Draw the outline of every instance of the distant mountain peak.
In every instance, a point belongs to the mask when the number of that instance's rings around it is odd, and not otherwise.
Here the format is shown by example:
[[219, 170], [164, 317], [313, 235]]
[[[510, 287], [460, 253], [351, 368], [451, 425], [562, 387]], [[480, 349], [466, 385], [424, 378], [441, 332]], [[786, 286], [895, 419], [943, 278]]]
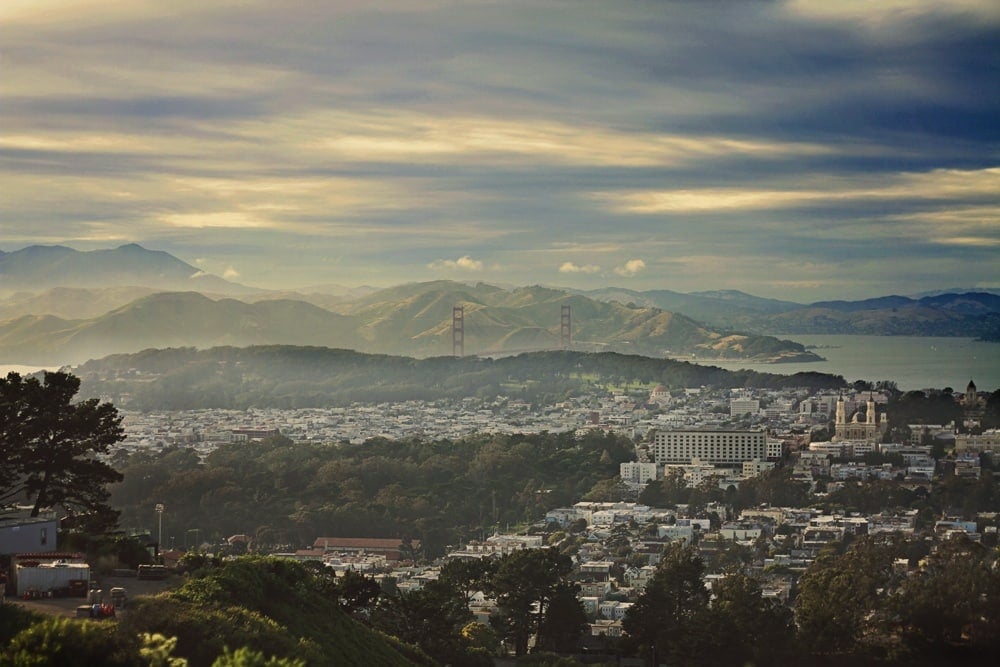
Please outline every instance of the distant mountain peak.
[[[8, 291], [21, 290], [40, 292], [54, 287], [67, 286], [97, 288], [134, 286], [165, 290], [185, 290], [196, 289], [225, 294], [249, 294], [263, 291], [244, 286], [204, 272], [165, 251], [150, 250], [136, 243], [128, 243], [109, 250], [80, 251], [64, 246], [33, 245], [10, 253], [0, 253], [0, 288]], [[197, 282], [191, 283], [196, 276]]]

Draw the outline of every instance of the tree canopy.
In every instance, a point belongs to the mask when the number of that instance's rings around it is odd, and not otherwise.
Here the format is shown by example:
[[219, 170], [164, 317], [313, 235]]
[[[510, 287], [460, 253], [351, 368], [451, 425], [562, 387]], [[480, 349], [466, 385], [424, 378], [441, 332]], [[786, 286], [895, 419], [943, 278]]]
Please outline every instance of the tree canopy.
[[116, 514], [108, 504], [107, 484], [120, 481], [122, 477], [114, 468], [97, 457], [125, 438], [118, 410], [111, 404], [94, 399], [72, 402], [80, 387], [80, 378], [64, 372], [45, 372], [43, 380], [12, 373], [0, 379], [0, 460], [0, 503], [32, 502], [32, 516], [38, 516], [43, 508], [60, 507], [105, 526], [114, 523]]

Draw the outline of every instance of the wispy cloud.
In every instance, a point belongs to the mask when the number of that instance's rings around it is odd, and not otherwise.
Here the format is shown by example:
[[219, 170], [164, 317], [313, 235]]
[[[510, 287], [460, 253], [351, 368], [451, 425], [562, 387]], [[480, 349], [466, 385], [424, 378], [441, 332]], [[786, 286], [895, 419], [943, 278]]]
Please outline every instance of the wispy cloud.
[[743, 188], [713, 188], [595, 193], [593, 198], [605, 201], [613, 208], [624, 212], [642, 214], [736, 210], [763, 210], [832, 203], [848, 203], [854, 201], [899, 199], [912, 200], [965, 200], [969, 198], [1000, 199], [1000, 167], [974, 171], [938, 170], [922, 174], [899, 174], [847, 179], [832, 177], [821, 183], [819, 178], [810, 176], [800, 189], [775, 189], [750, 186]]

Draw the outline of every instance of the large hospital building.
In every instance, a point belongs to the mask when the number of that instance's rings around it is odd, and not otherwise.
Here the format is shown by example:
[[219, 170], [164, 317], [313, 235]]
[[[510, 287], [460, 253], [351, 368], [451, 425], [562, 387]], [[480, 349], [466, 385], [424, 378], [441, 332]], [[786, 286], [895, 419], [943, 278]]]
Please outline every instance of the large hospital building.
[[769, 447], [765, 431], [707, 430], [665, 430], [656, 432], [653, 445], [654, 461], [659, 464], [690, 464], [693, 458], [705, 463], [727, 466], [738, 466], [746, 461], [776, 459], [781, 457], [781, 442], [774, 443]]

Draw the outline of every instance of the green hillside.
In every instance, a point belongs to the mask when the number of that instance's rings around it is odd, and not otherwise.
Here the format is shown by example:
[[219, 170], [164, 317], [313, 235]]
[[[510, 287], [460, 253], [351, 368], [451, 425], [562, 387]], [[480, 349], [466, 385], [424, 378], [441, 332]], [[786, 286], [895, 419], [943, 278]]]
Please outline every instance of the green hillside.
[[[89, 396], [104, 396], [137, 409], [171, 409], [273, 407], [279, 408], [348, 405], [354, 402], [455, 399], [471, 396], [489, 397], [510, 396], [512, 391], [523, 399], [553, 402], [565, 396], [590, 392], [594, 383], [613, 383], [624, 379], [679, 388], [694, 386], [798, 387], [835, 388], [845, 385], [842, 377], [816, 373], [782, 375], [741, 370], [735, 371], [668, 359], [619, 354], [566, 351], [535, 352], [495, 358], [446, 356], [418, 359], [318, 347], [254, 346], [245, 348], [222, 347], [199, 351], [193, 348], [153, 349], [90, 361], [73, 370], [83, 381], [83, 391]], [[529, 337], [532, 332], [523, 329], [519, 335]]]
[[659, 357], [752, 358], [758, 361], [815, 360], [819, 358], [794, 342], [715, 331], [687, 317], [658, 309], [606, 302], [538, 286], [508, 290], [488, 285], [438, 281], [396, 287], [330, 306], [337, 312], [295, 299], [261, 299], [250, 303], [230, 298], [214, 299], [197, 292], [164, 292], [147, 295], [95, 317], [76, 320], [18, 318], [0, 322], [0, 359], [13, 363], [68, 364], [117, 353], [133, 353], [147, 348], [237, 346], [272, 344], [324, 346], [424, 358], [452, 354], [454, 307], [464, 308], [464, 353], [494, 355], [562, 348], [562, 308], [569, 305], [572, 313], [572, 349], [587, 351], [614, 351]]
[[[180, 588], [151, 597], [130, 599], [126, 612], [115, 621], [28, 618], [20, 619], [20, 627], [32, 623], [0, 650], [0, 665], [168, 665], [181, 658], [188, 667], [211, 667], [222, 654], [243, 651], [263, 657], [262, 661], [238, 664], [274, 664], [270, 660], [285, 660], [281, 664], [363, 667], [432, 666], [438, 664], [417, 648], [370, 629], [349, 617], [330, 593], [328, 578], [294, 560], [270, 557], [244, 557], [222, 563], [208, 557]], [[159, 645], [158, 658], [148, 648]]]

